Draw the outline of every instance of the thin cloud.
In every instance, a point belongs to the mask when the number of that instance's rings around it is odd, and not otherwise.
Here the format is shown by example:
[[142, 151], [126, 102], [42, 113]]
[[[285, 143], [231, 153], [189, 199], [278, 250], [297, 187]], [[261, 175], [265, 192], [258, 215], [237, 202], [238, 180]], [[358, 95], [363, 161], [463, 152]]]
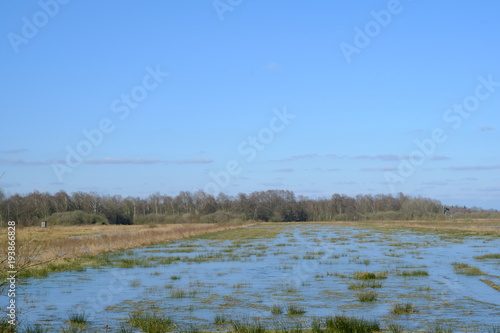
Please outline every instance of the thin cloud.
[[432, 156], [429, 160], [433, 161], [448, 160], [452, 158], [442, 155], [435, 155], [437, 156]]
[[138, 165], [161, 164], [166, 164], [170, 163], [179, 164], [201, 164], [212, 163], [214, 160], [203, 158], [198, 159], [194, 159], [172, 160], [174, 161], [143, 158], [137, 158], [133, 159], [129, 158], [103, 158], [99, 159], [89, 159], [85, 160], [85, 164], [103, 165], [112, 164], [123, 164]]
[[478, 129], [481, 131], [492, 131], [496, 129], [490, 126], [482, 126]]
[[292, 168], [283, 168], [281, 169], [277, 169], [272, 171], [279, 172], [288, 173], [296, 171]]
[[341, 181], [339, 182], [333, 182], [334, 185], [356, 185], [357, 183], [358, 182], [350, 181]]
[[[391, 161], [395, 161], [406, 160], [411, 158], [411, 156], [407, 155], [385, 154], [380, 154], [378, 155], [359, 155], [354, 157], [354, 159], [365, 159], [372, 160]], [[447, 160], [451, 158], [443, 155], [435, 155], [437, 156], [432, 156], [427, 160], [436, 161], [443, 160]]]
[[45, 161], [40, 161], [36, 160], [32, 161], [27, 161], [23, 159], [17, 158], [13, 158], [11, 159], [0, 159], [0, 163], [4, 164], [19, 165], [41, 165], [48, 164], [51, 162]]
[[333, 172], [341, 170], [342, 169], [336, 168], [331, 168], [327, 169], [319, 168], [314, 168], [313, 171], [322, 172]]
[[377, 155], [359, 155], [354, 157], [354, 159], [363, 159], [376, 160], [389, 161], [393, 161], [407, 159], [408, 157], [409, 156], [390, 154], [381, 154]]
[[16, 154], [21, 153], [28, 152], [28, 149], [11, 149], [7, 150], [0, 150], [0, 153], [5, 154]]
[[495, 192], [500, 191], [500, 186], [484, 186], [486, 187], [481, 187], [476, 190], [480, 191]]
[[187, 159], [175, 161], [172, 163], [183, 164], [203, 164], [212, 163], [213, 161], [212, 159], [206, 158], [199, 158], [195, 159]]
[[448, 183], [447, 181], [430, 181], [428, 182], [423, 182], [424, 185], [441, 186], [445, 186], [449, 184]]
[[298, 160], [311, 159], [319, 157], [321, 155], [315, 154], [305, 154], [301, 155], [295, 155], [285, 158], [277, 160], [270, 160], [270, 162], [289, 162]]
[[18, 182], [0, 182], [0, 187], [5, 188], [15, 187], [19, 187], [22, 185]]
[[498, 165], [482, 166], [463, 166], [451, 167], [445, 168], [446, 170], [457, 171], [476, 171], [491, 170], [495, 170], [500, 169], [500, 164], [496, 164]]
[[265, 68], [266, 70], [271, 71], [279, 71], [281, 70], [281, 66], [278, 64], [274, 62], [270, 62]]
[[265, 182], [260, 184], [268, 187], [283, 187], [285, 184], [281, 182]]
[[100, 165], [113, 164], [155, 164], [165, 162], [161, 160], [157, 160], [142, 158], [133, 159], [125, 158], [103, 158], [101, 159], [89, 159], [85, 160], [86, 165], [87, 164], [96, 164]]
[[377, 172], [384, 171], [396, 171], [397, 169], [397, 167], [391, 166], [382, 166], [384, 167], [374, 168], [363, 168], [359, 170], [369, 172], [379, 171]]

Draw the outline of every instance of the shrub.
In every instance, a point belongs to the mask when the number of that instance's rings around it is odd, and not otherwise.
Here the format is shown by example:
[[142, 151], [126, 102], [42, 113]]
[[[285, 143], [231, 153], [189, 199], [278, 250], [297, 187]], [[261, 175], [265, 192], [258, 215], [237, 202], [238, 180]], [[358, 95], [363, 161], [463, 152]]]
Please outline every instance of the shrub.
[[105, 216], [101, 214], [92, 214], [84, 212], [80, 210], [75, 210], [77, 211], [55, 213], [48, 217], [47, 222], [48, 226], [53, 225], [68, 225], [91, 224], [108, 224], [109, 222]]

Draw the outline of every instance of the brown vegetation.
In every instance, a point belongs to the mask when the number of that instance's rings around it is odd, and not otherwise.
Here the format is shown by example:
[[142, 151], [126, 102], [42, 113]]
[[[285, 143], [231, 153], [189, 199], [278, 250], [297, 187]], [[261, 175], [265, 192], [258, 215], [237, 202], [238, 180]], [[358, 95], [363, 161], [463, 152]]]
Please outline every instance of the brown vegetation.
[[[45, 228], [37, 227], [16, 227], [16, 266], [18, 271], [29, 270], [36, 268], [40, 268], [46, 265], [61, 265], [77, 258], [93, 256], [103, 253], [135, 248], [151, 244], [160, 243], [209, 233], [243, 227], [251, 223], [234, 225], [226, 224], [176, 224], [170, 225], [166, 224], [160, 225], [153, 224], [145, 225], [105, 225], [83, 226], [54, 226]], [[0, 247], [6, 248], [7, 237], [3, 237], [0, 241]], [[6, 262], [6, 253], [2, 250], [0, 262]]]

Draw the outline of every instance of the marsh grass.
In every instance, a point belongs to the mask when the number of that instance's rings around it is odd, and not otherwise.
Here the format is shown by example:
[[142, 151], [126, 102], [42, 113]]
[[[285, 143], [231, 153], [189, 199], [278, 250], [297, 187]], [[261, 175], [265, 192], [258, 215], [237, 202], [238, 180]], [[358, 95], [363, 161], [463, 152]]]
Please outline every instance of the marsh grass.
[[231, 323], [233, 330], [233, 332], [238, 333], [264, 333], [267, 331], [266, 330], [263, 324], [258, 320], [248, 321], [250, 320], [233, 320]]
[[129, 316], [128, 323], [134, 327], [140, 329], [144, 332], [158, 333], [162, 332], [166, 332], [172, 330], [175, 326], [172, 320], [163, 315], [158, 314], [154, 311], [150, 311], [146, 312], [142, 311], [136, 311]]
[[370, 333], [380, 331], [380, 326], [379, 322], [375, 320], [371, 321], [363, 319], [353, 317], [341, 316], [336, 316], [331, 318], [326, 319], [325, 327], [326, 327], [324, 332], [329, 333]]
[[[214, 224], [171, 224], [159, 225], [155, 228], [151, 228], [145, 225], [116, 225], [52, 226], [46, 228], [34, 227], [19, 227], [16, 231], [17, 266], [19, 271], [18, 278], [32, 277], [43, 278], [52, 273], [95, 267], [112, 265], [112, 256], [107, 256], [102, 254], [168, 242], [173, 240], [192, 237], [217, 232], [235, 230], [252, 224], [248, 223], [236, 225]], [[0, 252], [0, 262], [4, 262], [7, 252]], [[119, 265], [131, 267], [132, 262], [122, 261]], [[6, 239], [1, 238], [0, 247], [6, 248]], [[0, 275], [2, 279], [6, 277], [6, 272], [2, 271]], [[76, 237], [72, 236], [87, 236], [85, 237]], [[133, 264], [142, 265], [136, 262]]]
[[496, 253], [494, 254], [487, 254], [479, 256], [475, 256], [474, 258], [479, 260], [492, 259], [500, 259], [500, 253]]
[[271, 312], [274, 316], [275, 315], [283, 314], [283, 310], [281, 306], [277, 304], [273, 304], [271, 308]]
[[485, 283], [494, 289], [500, 292], [500, 285], [497, 284], [492, 281], [485, 279], [481, 279], [479, 280]]
[[[31, 325], [27, 327], [26, 328], [23, 332], [24, 333], [47, 333], [49, 332], [48, 329], [44, 328], [39, 324], [36, 324], [32, 326]], [[3, 332], [1, 329], [0, 332]]]
[[73, 325], [86, 325], [89, 323], [85, 312], [71, 312], [69, 316], [69, 323]]
[[401, 303], [397, 303], [393, 305], [390, 312], [393, 314], [410, 314], [415, 313], [417, 312], [415, 306], [409, 302], [403, 304]]
[[387, 326], [387, 330], [392, 333], [403, 333], [405, 331], [403, 326], [395, 324], [390, 324]]
[[223, 314], [216, 314], [214, 320], [214, 324], [219, 325], [221, 325], [226, 324], [231, 322], [230, 318], [226, 316]]
[[305, 308], [302, 307], [297, 305], [291, 304], [289, 305], [286, 306], [287, 315], [302, 315], [306, 313], [306, 312]]
[[470, 276], [488, 275], [483, 272], [477, 267], [469, 265], [465, 263], [457, 262], [453, 262], [452, 264], [456, 273], [459, 274]]
[[355, 279], [364, 280], [386, 279], [388, 274], [385, 272], [354, 272], [353, 274], [353, 278]]
[[452, 328], [442, 324], [429, 324], [428, 327], [427, 332], [430, 333], [453, 333], [453, 332]]
[[183, 289], [172, 289], [170, 292], [170, 297], [173, 298], [192, 298], [196, 296], [198, 292], [195, 290], [191, 290], [187, 291]]
[[382, 283], [374, 281], [364, 281], [360, 283], [350, 283], [348, 287], [348, 289], [352, 290], [356, 290], [368, 288], [382, 288]]
[[358, 292], [357, 297], [360, 302], [373, 302], [377, 300], [378, 295], [376, 292], [372, 291], [367, 291], [365, 292], [359, 293]]
[[410, 271], [403, 271], [398, 274], [399, 275], [405, 277], [420, 277], [427, 276], [429, 275], [427, 271], [423, 270], [414, 270]]

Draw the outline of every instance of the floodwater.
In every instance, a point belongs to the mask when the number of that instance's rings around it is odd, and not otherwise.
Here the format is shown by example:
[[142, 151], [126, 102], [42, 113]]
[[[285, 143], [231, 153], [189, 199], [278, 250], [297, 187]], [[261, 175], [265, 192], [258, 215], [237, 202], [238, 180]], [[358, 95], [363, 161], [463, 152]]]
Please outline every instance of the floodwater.
[[[18, 287], [18, 313], [23, 324], [40, 323], [54, 331], [67, 324], [69, 314], [85, 312], [92, 328], [99, 330], [106, 325], [116, 332], [132, 312], [139, 310], [151, 311], [152, 305], [160, 313], [165, 314], [177, 324], [177, 330], [194, 325], [203, 330], [226, 330], [230, 325], [214, 325], [216, 314], [231, 319], [258, 319], [270, 328], [277, 322], [309, 327], [312, 318], [338, 314], [378, 320], [383, 328], [395, 323], [411, 330], [425, 330], [431, 323], [443, 323], [453, 328], [454, 332], [485, 332], [492, 325], [500, 325], [500, 292], [480, 280], [486, 279], [500, 285], [500, 259], [479, 260], [473, 257], [491, 253], [500, 253], [500, 239], [487, 237], [456, 238], [404, 230], [386, 230], [316, 224], [284, 224], [278, 227], [264, 225], [248, 228], [245, 232], [249, 235], [267, 228], [270, 236], [261, 238], [207, 239], [181, 240], [167, 244], [130, 250], [113, 257], [114, 262], [125, 259], [141, 259], [142, 265], [129, 268], [109, 267], [54, 274], [44, 279], [28, 279]], [[388, 277], [374, 281], [381, 284], [380, 288], [360, 289], [349, 289], [350, 285], [364, 282], [353, 277], [354, 272], [381, 272]], [[478, 267], [486, 275], [472, 276], [456, 274], [452, 262], [459, 262]], [[400, 315], [391, 314], [391, 308], [397, 303], [409, 302], [415, 306], [415, 313]], [[373, 302], [360, 302], [357, 295], [366, 290], [376, 291], [378, 298]], [[287, 315], [286, 307], [293, 304], [307, 311], [301, 315]], [[425, 270], [428, 276], [402, 276], [401, 272]], [[283, 309], [283, 314], [271, 314], [272, 306]]]

